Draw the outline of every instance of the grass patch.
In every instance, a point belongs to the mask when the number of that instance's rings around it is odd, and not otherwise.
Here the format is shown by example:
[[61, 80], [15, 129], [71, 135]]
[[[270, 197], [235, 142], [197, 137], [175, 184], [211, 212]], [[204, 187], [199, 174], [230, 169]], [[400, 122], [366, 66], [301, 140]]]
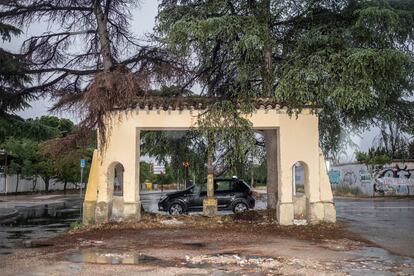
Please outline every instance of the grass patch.
[[76, 222], [72, 222], [69, 227], [69, 230], [77, 230], [82, 228], [83, 226], [82, 222], [78, 221], [74, 221]]

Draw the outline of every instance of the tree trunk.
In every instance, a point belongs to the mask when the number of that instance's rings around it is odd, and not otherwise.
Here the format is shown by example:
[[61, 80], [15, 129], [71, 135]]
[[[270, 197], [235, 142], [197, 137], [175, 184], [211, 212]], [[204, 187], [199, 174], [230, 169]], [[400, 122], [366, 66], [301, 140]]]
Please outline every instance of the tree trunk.
[[64, 186], [63, 191], [65, 195], [66, 193], [67, 183], [66, 179], [64, 182]]
[[100, 53], [102, 57], [102, 60], [104, 68], [104, 72], [108, 72], [112, 69], [114, 61], [111, 53], [109, 35], [107, 27], [108, 19], [104, 13], [100, 4], [99, 0], [94, 1], [93, 11], [95, 15], [97, 23], [97, 30], [100, 46]]
[[267, 209], [275, 209], [277, 204], [278, 194], [278, 183], [277, 160], [277, 143], [276, 130], [265, 130], [264, 132], [266, 153], [267, 182]]
[[37, 184], [37, 175], [35, 175], [33, 181], [33, 187], [32, 191], [34, 192]]
[[19, 176], [21, 175], [17, 174], [16, 185], [15, 193], [17, 194], [18, 193], [18, 189], [20, 177]]
[[207, 171], [208, 174], [207, 179], [207, 197], [210, 198], [214, 197], [214, 168], [213, 164], [214, 146], [214, 139], [213, 134], [209, 133], [208, 136], [208, 142]]
[[251, 170], [251, 187], [254, 188], [254, 166], [252, 163]]
[[50, 178], [45, 178], [43, 179], [45, 183], [45, 192], [48, 193], [49, 191]]
[[[270, 98], [274, 96], [273, 85], [273, 75], [272, 52], [271, 23], [270, 0], [263, 1], [263, 12], [258, 14], [260, 22], [262, 22], [266, 36], [263, 57], [263, 72], [262, 76], [263, 80], [263, 95]], [[267, 202], [267, 208], [272, 209], [276, 208], [277, 202], [277, 192], [278, 188], [277, 171], [277, 151], [276, 130], [264, 130], [266, 155], [267, 175], [267, 193], [268, 197]]]

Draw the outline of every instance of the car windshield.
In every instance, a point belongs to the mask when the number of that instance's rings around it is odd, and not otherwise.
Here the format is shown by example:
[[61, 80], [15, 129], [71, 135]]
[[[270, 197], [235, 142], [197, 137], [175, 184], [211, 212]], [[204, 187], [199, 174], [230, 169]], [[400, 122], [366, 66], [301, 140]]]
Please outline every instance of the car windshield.
[[200, 191], [200, 186], [199, 185], [195, 185], [192, 190], [194, 194], [198, 194]]
[[206, 184], [198, 184], [194, 185], [193, 189], [193, 193], [196, 194], [200, 194], [198, 193], [205, 192], [206, 190]]

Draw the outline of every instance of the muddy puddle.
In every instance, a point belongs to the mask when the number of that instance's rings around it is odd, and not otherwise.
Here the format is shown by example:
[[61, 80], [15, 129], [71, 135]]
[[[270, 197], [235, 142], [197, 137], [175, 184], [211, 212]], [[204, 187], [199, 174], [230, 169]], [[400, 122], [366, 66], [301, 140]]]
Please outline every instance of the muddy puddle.
[[123, 264], [136, 265], [149, 265], [165, 267], [172, 266], [174, 265], [174, 263], [161, 259], [151, 256], [139, 253], [129, 252], [114, 251], [91, 249], [86, 249], [79, 252], [71, 254], [66, 255], [65, 259], [71, 262], [78, 263], [108, 264], [115, 265]]
[[412, 258], [395, 255], [383, 249], [374, 247], [363, 247], [357, 250], [350, 251], [349, 254], [355, 256], [352, 260], [348, 261], [343, 264], [343, 271], [351, 275], [359, 276], [368, 275], [414, 275], [414, 259]]
[[197, 242], [185, 242], [187, 243], [183, 243], [183, 245], [191, 248], [192, 249], [198, 249], [205, 248], [209, 245], [207, 243]]
[[[128, 252], [117, 250], [100, 249], [95, 248], [91, 249], [85, 249], [65, 256], [65, 260], [75, 263], [104, 264], [115, 265], [136, 265], [162, 267], [181, 267], [192, 268], [211, 269], [215, 271], [214, 275], [266, 275], [258, 271], [251, 274], [251, 270], [256, 268], [263, 269], [262, 264], [266, 263], [274, 266], [274, 262], [278, 263], [275, 259], [256, 256], [242, 256], [235, 253], [229, 252], [218, 254], [203, 255], [192, 257], [185, 256], [187, 257], [185, 259], [167, 260], [144, 254], [135, 252]], [[234, 271], [234, 265], [236, 266], [238, 271]], [[230, 271], [227, 269], [233, 267]], [[242, 263], [243, 267], [239, 267]]]
[[8, 216], [0, 221], [0, 255], [5, 255], [10, 254], [17, 248], [29, 248], [37, 247], [36, 243], [30, 241], [38, 239], [48, 239], [66, 231], [72, 223], [80, 220], [80, 199], [55, 203], [31, 206], [14, 206], [15, 213], [9, 212], [14, 216]]

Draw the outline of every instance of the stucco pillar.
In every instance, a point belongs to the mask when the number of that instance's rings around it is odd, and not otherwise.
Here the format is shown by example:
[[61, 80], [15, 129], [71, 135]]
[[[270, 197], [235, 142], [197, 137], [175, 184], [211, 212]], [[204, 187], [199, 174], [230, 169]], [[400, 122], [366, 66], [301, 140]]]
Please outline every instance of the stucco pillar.
[[126, 147], [129, 149], [127, 159], [127, 167], [125, 167], [124, 176], [124, 196], [123, 217], [125, 220], [136, 221], [140, 220], [141, 216], [140, 189], [140, 182], [139, 175], [140, 163], [139, 165], [140, 157], [140, 129], [134, 128], [131, 132], [132, 137], [128, 137], [128, 139], [125, 139], [125, 143], [124, 147]]
[[336, 223], [336, 209], [334, 204], [332, 191], [329, 179], [326, 168], [325, 160], [321, 149], [319, 149], [319, 164], [320, 186], [320, 198], [324, 208], [324, 216], [323, 221], [330, 223]]
[[283, 129], [279, 129], [278, 134], [277, 144], [278, 174], [278, 191], [277, 214], [277, 219], [280, 225], [293, 225], [294, 215], [293, 195], [292, 190], [292, 171], [289, 158], [288, 157], [288, 148], [283, 148]]
[[[305, 186], [307, 218], [308, 223], [312, 224], [316, 224], [323, 221], [324, 215], [324, 208], [323, 204], [320, 200], [320, 185], [319, 162], [319, 157], [316, 153], [308, 162], [305, 167]], [[316, 147], [319, 145], [312, 145]], [[317, 151], [314, 152], [317, 153]]]
[[267, 179], [267, 209], [275, 209], [277, 204], [278, 183], [277, 166], [277, 130], [275, 129], [264, 130], [265, 145], [266, 151], [266, 157]]
[[[111, 187], [112, 182], [109, 180], [114, 178], [114, 172], [108, 167], [110, 166], [109, 162], [104, 161], [99, 163], [98, 188], [97, 201], [95, 209], [95, 223], [104, 223], [109, 221], [112, 215], [112, 195], [113, 187]], [[98, 155], [102, 155], [99, 148], [98, 149]]]
[[[213, 156], [213, 151], [209, 148], [208, 154], [207, 167], [208, 171], [207, 182], [207, 196], [203, 201], [203, 214], [206, 216], [211, 217], [216, 215], [218, 207], [217, 200], [214, 196], [214, 183]], [[209, 134], [208, 139], [209, 145], [210, 147], [212, 142], [213, 144], [213, 138]]]
[[99, 162], [100, 164], [99, 156], [97, 150], [94, 150], [92, 159], [92, 163], [90, 169], [83, 205], [82, 216], [83, 214], [83, 224], [85, 225], [94, 224], [95, 222], [96, 203], [97, 203], [99, 176]]

